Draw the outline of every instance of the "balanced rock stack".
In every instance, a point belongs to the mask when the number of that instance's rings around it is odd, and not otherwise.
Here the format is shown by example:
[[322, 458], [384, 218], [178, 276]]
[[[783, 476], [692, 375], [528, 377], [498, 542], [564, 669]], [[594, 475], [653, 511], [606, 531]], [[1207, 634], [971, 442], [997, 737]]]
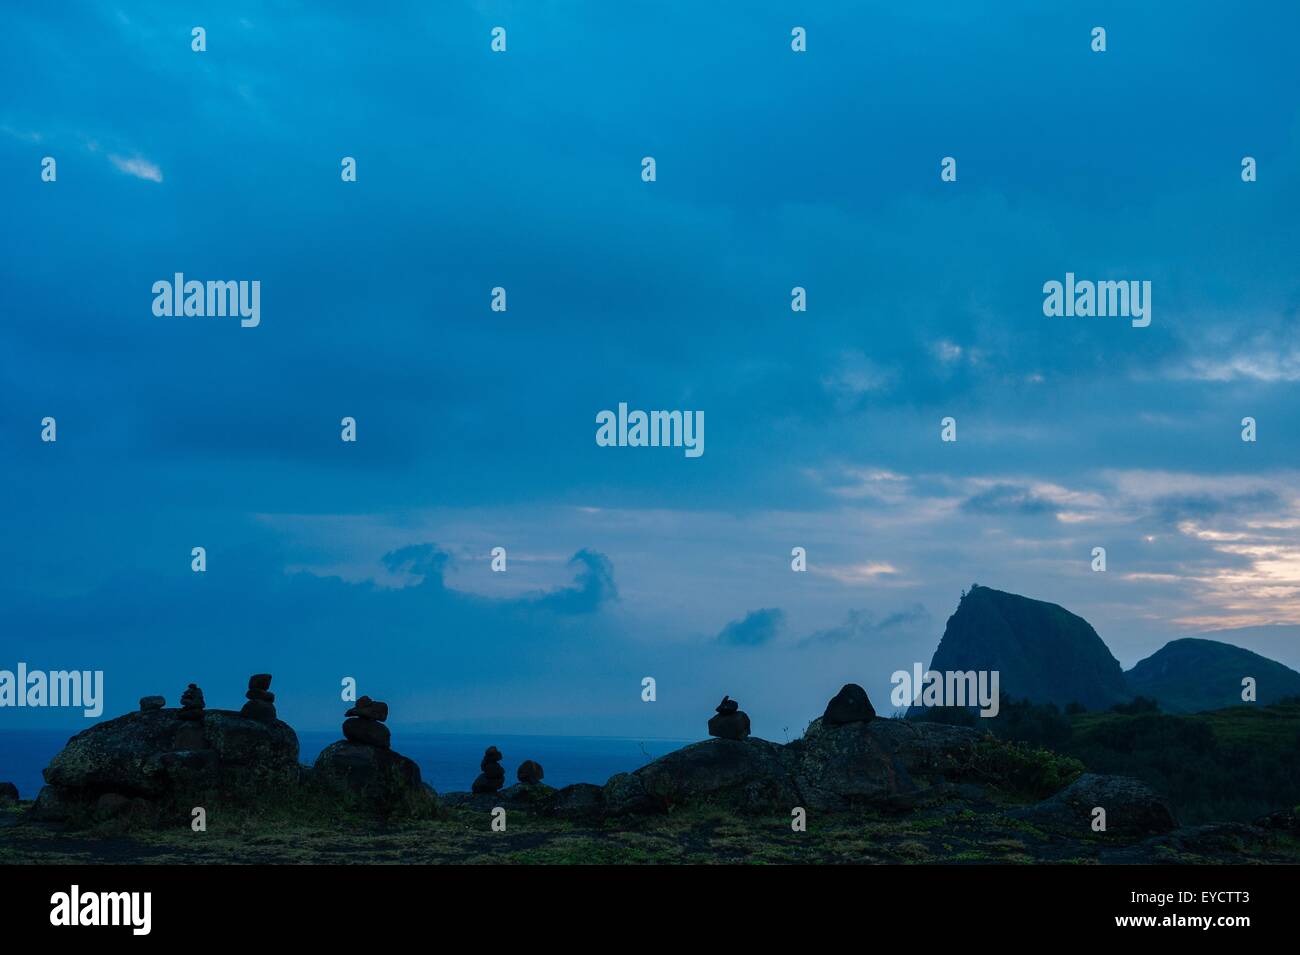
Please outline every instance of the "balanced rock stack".
[[385, 749], [390, 749], [391, 732], [384, 724], [388, 717], [388, 705], [384, 702], [375, 701], [367, 696], [361, 696], [345, 714], [346, 718], [342, 727], [345, 738], [353, 742]]
[[269, 689], [273, 676], [269, 674], [255, 674], [249, 678], [248, 689], [246, 693], [247, 700], [240, 712], [240, 716], [264, 722], [273, 722], [278, 718], [274, 704], [275, 696]]
[[829, 701], [823, 716], [823, 723], [829, 725], [840, 725], [857, 722], [869, 722], [877, 716], [864, 688], [856, 684], [847, 684]]
[[716, 715], [708, 720], [708, 731], [710, 736], [733, 740], [745, 740], [750, 734], [750, 720], [746, 713], [739, 710], [738, 703], [726, 695], [716, 709]]
[[541, 782], [544, 776], [543, 767], [538, 763], [532, 760], [526, 760], [520, 766], [517, 771], [517, 778], [520, 783], [527, 784], [537, 784]]
[[488, 746], [480, 765], [481, 773], [473, 782], [471, 791], [476, 794], [485, 793], [494, 793], [501, 789], [505, 780], [505, 771], [500, 764], [503, 758], [501, 752], [494, 746]]
[[192, 682], [181, 695], [180, 700], [181, 707], [177, 717], [183, 720], [203, 720], [205, 704], [202, 690]]
[[332, 743], [321, 751], [314, 764], [314, 772], [319, 779], [341, 785], [355, 801], [356, 808], [386, 816], [393, 814], [430, 814], [436, 807], [436, 794], [422, 782], [419, 767], [414, 761], [391, 748], [390, 731], [385, 724], [389, 714], [388, 704], [362, 695], [346, 712], [342, 728], [345, 739]]

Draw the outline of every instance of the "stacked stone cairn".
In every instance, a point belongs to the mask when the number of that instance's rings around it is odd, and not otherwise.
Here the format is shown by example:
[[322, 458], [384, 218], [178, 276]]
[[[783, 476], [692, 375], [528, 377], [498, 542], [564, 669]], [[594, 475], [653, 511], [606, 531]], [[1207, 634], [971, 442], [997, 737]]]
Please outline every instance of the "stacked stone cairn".
[[247, 701], [239, 712], [242, 717], [269, 723], [278, 719], [274, 704], [275, 696], [270, 690], [272, 674], [254, 674], [249, 679], [246, 695]]
[[505, 771], [500, 764], [503, 758], [501, 752], [494, 746], [489, 746], [486, 750], [480, 765], [481, 773], [473, 782], [471, 791], [476, 794], [489, 793], [494, 793], [501, 789], [505, 780]]
[[345, 738], [352, 742], [371, 746], [382, 749], [391, 749], [391, 734], [389, 728], [384, 725], [389, 712], [387, 703], [373, 700], [367, 696], [361, 696], [345, 714], [345, 720], [342, 727]]
[[750, 720], [746, 713], [739, 710], [738, 703], [726, 695], [716, 709], [716, 715], [708, 720], [708, 731], [710, 736], [739, 741], [747, 738], [750, 734]]
[[202, 690], [192, 682], [181, 695], [180, 700], [181, 707], [177, 717], [182, 720], [193, 721], [201, 721], [204, 716], [205, 702]]

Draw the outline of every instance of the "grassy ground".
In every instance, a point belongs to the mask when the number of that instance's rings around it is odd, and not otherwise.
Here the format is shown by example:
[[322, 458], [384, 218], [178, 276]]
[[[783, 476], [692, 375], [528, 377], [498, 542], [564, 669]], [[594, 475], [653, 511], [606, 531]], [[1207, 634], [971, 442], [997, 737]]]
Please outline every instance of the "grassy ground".
[[703, 807], [643, 819], [582, 823], [509, 814], [506, 832], [492, 832], [489, 813], [465, 809], [444, 810], [434, 819], [387, 824], [347, 817], [319, 823], [286, 814], [231, 819], [210, 818], [208, 832], [196, 833], [183, 824], [171, 830], [123, 832], [105, 826], [63, 831], [29, 820], [23, 810], [6, 811], [0, 830], [0, 864], [61, 863], [367, 863], [647, 864], [652, 863], [874, 863], [897, 864], [953, 863], [1264, 862], [1300, 862], [1300, 844], [1291, 836], [1220, 833], [1198, 845], [1153, 843], [1131, 846], [1104, 836], [1069, 840], [996, 813], [951, 805], [893, 817], [862, 813], [810, 816], [806, 833], [793, 832], [788, 817], [747, 817]]

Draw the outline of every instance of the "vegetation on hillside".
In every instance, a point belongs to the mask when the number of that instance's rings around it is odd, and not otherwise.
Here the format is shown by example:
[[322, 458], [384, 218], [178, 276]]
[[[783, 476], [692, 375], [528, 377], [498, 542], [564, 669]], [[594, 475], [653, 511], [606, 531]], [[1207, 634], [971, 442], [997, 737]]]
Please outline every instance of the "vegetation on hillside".
[[1300, 698], [1290, 698], [1273, 705], [1244, 705], [1195, 715], [1160, 713], [1156, 701], [1140, 698], [1102, 712], [1090, 712], [1074, 704], [1065, 708], [1003, 697], [997, 717], [982, 719], [971, 709], [937, 708], [917, 713], [913, 718], [982, 727], [1001, 739], [1021, 742], [1075, 758], [1093, 772], [1136, 776], [1166, 796], [1183, 824], [1226, 820], [1248, 822], [1267, 812], [1300, 804]]

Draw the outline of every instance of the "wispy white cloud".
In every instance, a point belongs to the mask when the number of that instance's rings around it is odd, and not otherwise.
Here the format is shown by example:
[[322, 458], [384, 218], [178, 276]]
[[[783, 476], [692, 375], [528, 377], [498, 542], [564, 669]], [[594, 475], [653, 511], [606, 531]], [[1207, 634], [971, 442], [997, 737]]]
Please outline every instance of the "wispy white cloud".
[[40, 131], [18, 129], [7, 124], [0, 125], [0, 132], [12, 138], [23, 142], [36, 143], [43, 141], [44, 137]]
[[119, 172], [141, 179], [161, 183], [163, 179], [162, 171], [157, 164], [140, 157], [125, 157], [117, 155], [109, 155], [110, 161]]
[[1169, 370], [1169, 378], [1216, 382], [1229, 382], [1243, 380], [1267, 383], [1291, 382], [1300, 381], [1300, 351], [1293, 350], [1286, 352], [1244, 352], [1222, 357], [1194, 358]]

